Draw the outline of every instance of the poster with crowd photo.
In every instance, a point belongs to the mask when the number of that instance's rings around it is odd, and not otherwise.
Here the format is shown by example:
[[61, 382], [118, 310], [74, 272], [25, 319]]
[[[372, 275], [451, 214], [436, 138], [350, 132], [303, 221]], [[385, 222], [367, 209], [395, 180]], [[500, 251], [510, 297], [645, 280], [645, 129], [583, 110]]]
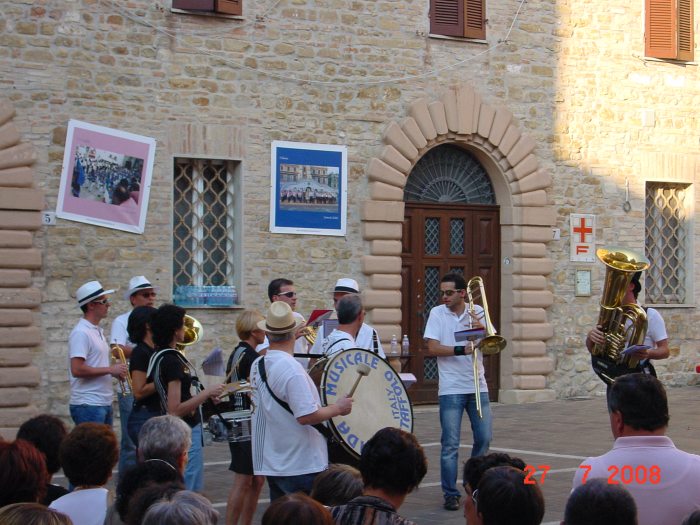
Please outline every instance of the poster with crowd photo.
[[155, 139], [74, 120], [69, 120], [56, 214], [60, 218], [141, 234], [144, 232], [155, 152]]
[[308, 234], [342, 236], [346, 234], [347, 192], [347, 146], [275, 141], [272, 143], [271, 164], [271, 182], [270, 231], [274, 233]]

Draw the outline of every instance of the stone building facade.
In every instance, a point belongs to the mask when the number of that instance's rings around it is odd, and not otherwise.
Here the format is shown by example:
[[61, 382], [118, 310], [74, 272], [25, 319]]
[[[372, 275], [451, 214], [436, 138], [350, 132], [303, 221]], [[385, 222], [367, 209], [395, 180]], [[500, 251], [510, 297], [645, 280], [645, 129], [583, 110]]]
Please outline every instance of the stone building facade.
[[[287, 275], [300, 291], [299, 311], [328, 306], [334, 280], [354, 276], [361, 285], [370, 321], [385, 340], [406, 330], [401, 311], [405, 186], [416, 164], [431, 149], [448, 143], [470, 151], [488, 173], [499, 208], [499, 330], [510, 342], [500, 359], [498, 399], [511, 403], [601, 392], [603, 385], [592, 373], [582, 339], [596, 320], [604, 270], [601, 263], [572, 263], [569, 258], [569, 213], [596, 214], [596, 245], [620, 244], [643, 251], [648, 182], [684, 184], [688, 229], [684, 301], [662, 309], [675, 355], [658, 366], [660, 377], [671, 386], [693, 383], [699, 337], [693, 224], [699, 156], [697, 109], [700, 78], [695, 63], [644, 57], [644, 2], [486, 1], [486, 39], [445, 38], [430, 34], [428, 0], [287, 0], [243, 3], [243, 17], [208, 16], [171, 10], [171, 1], [23, 0], [5, 5], [0, 16], [1, 147], [34, 149], [19, 165], [0, 156], [0, 330], [12, 334], [0, 341], [0, 428], [8, 435], [29, 412], [43, 410], [67, 416], [67, 336], [80, 315], [74, 293], [83, 282], [96, 278], [108, 287], [125, 287], [132, 275], [146, 274], [169, 300], [173, 290], [173, 159], [211, 159], [229, 162], [236, 181], [234, 278], [241, 306], [264, 310], [269, 279]], [[145, 234], [140, 235], [60, 219], [40, 227], [38, 210], [55, 211], [69, 118], [156, 138], [156, 157]], [[345, 237], [270, 234], [270, 145], [275, 140], [346, 145], [348, 149], [348, 213]], [[234, 346], [236, 307], [191, 311], [204, 324], [205, 342], [190, 353], [199, 361], [214, 346]], [[592, 269], [591, 296], [579, 297], [574, 292], [575, 269]], [[26, 197], [12, 197], [5, 187], [28, 188]], [[112, 317], [129, 308], [119, 296]]]

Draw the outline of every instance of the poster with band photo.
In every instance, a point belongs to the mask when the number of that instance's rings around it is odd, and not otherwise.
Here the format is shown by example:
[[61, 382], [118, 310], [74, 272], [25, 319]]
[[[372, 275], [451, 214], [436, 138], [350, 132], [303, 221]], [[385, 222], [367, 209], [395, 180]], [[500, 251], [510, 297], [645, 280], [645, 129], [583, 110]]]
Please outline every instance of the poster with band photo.
[[344, 236], [346, 232], [347, 190], [347, 146], [275, 141], [272, 143], [271, 160], [271, 185], [270, 232], [277, 233], [306, 234]]
[[155, 139], [75, 120], [70, 120], [68, 125], [56, 214], [60, 218], [141, 234], [144, 232], [155, 152]]

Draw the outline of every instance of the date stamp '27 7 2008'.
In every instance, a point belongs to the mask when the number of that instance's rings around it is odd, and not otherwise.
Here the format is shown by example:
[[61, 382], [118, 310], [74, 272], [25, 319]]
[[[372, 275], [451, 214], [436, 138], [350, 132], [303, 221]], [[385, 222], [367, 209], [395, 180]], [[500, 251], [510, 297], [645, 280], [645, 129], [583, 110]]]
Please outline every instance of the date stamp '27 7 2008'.
[[[622, 466], [612, 465], [607, 468], [608, 473], [607, 484], [630, 484], [634, 483], [639, 484], [658, 484], [661, 480], [661, 468], [657, 465], [653, 465], [649, 467], [642, 465], [635, 466], [627, 465]], [[548, 465], [537, 465], [537, 467], [527, 464], [524, 470], [527, 474], [524, 480], [524, 484], [535, 484], [539, 481], [534, 477], [540, 470], [539, 484], [544, 484], [547, 474], [552, 468]], [[592, 468], [590, 465], [582, 465], [577, 468], [584, 470], [581, 483], [585, 484]]]

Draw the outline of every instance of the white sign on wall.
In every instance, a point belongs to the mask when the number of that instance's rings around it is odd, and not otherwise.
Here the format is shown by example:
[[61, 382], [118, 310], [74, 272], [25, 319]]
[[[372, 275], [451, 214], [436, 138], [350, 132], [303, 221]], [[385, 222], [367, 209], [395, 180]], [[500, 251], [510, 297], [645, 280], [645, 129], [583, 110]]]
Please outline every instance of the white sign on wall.
[[595, 215], [591, 214], [570, 214], [570, 260], [573, 262], [595, 262]]

